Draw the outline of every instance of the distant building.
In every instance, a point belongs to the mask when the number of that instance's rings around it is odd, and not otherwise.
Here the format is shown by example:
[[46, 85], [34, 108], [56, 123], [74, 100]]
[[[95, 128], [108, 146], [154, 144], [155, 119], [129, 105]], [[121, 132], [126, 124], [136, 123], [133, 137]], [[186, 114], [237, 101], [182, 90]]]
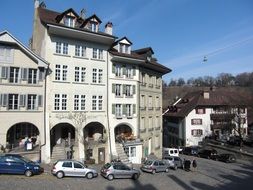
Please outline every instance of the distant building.
[[242, 135], [243, 136], [247, 135], [247, 107], [241, 103], [239, 98], [234, 94], [224, 92], [220, 90], [212, 90], [208, 91], [200, 91], [188, 93], [174, 106], [169, 106], [167, 111], [163, 117], [163, 147], [178, 146], [188, 146], [197, 145], [206, 137], [211, 137], [221, 139], [226, 139], [232, 135], [239, 135], [238, 131], [240, 130]]

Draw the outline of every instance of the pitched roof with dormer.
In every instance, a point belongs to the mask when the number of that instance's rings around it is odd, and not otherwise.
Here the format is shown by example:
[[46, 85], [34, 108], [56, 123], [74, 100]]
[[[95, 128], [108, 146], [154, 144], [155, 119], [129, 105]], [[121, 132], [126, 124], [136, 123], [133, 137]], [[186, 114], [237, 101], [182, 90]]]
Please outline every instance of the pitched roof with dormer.
[[[223, 107], [246, 107], [246, 105], [242, 100], [242, 99], [239, 94], [235, 93], [228, 92], [224, 90], [220, 89], [222, 90], [206, 91], [199, 91], [191, 92], [187, 94], [174, 106], [169, 106], [168, 109], [169, 109], [165, 116], [175, 117], [179, 117], [183, 118], [187, 116], [192, 110], [198, 107], [202, 107], [206, 108], [222, 106]], [[208, 97], [205, 97], [204, 93], [208, 93]]]

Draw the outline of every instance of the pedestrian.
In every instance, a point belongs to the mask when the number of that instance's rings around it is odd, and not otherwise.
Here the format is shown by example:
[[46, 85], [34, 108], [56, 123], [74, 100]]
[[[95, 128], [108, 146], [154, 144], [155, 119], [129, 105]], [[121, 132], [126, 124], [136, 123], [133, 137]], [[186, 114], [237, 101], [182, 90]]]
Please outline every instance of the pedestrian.
[[193, 159], [192, 163], [193, 171], [196, 171], [197, 165], [197, 163], [195, 159]]

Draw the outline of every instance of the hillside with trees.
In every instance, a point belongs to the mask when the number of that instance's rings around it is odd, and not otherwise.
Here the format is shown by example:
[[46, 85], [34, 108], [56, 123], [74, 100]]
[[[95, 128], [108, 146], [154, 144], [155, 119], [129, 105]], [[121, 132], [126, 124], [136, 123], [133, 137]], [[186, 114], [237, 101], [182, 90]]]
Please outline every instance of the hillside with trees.
[[163, 82], [163, 108], [166, 109], [170, 105], [171, 105], [179, 98], [181, 98], [189, 92], [197, 91], [202, 90], [210, 90], [210, 88], [214, 89], [218, 91], [220, 90], [224, 91], [228, 93], [233, 93], [237, 95], [241, 99], [242, 103], [248, 105], [248, 110], [249, 122], [253, 122], [253, 72], [249, 73], [242, 73], [235, 76], [231, 74], [227, 73], [222, 73], [214, 77], [208, 76], [193, 78], [191, 78], [186, 81], [182, 78], [176, 79], [178, 80], [172, 79], [169, 83]]

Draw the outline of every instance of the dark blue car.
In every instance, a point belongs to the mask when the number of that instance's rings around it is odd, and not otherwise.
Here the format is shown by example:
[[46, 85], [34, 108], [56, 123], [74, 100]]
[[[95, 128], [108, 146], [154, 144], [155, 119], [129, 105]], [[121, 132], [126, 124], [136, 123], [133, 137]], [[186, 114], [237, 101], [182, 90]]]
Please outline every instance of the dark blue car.
[[32, 161], [20, 155], [16, 154], [17, 155], [11, 154], [6, 154], [4, 155], [0, 155], [0, 174], [23, 174], [28, 177], [29, 177], [35, 174], [39, 174], [43, 172], [43, 169], [39, 164]]

